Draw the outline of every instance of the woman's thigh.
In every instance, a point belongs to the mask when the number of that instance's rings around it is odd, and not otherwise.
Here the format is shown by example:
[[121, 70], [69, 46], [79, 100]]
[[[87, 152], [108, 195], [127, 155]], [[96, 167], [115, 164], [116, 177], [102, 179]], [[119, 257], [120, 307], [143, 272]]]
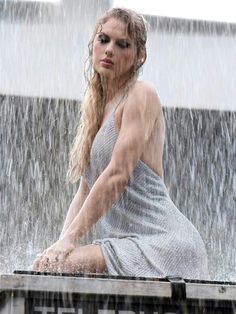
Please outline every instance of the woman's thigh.
[[107, 270], [103, 254], [100, 246], [91, 244], [89, 245], [81, 246], [76, 248], [69, 254], [65, 260], [60, 266], [60, 271], [63, 272], [82, 272], [103, 273], [107, 271]]

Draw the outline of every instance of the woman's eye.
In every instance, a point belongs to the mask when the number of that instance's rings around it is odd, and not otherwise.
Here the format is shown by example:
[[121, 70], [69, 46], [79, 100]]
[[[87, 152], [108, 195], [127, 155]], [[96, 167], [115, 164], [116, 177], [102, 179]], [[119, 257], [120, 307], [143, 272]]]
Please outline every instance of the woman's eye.
[[109, 42], [109, 38], [107, 36], [103, 35], [99, 35], [98, 37], [98, 41], [102, 44], [104, 44], [108, 42]]
[[130, 43], [124, 40], [120, 40], [122, 41], [118, 41], [117, 44], [119, 47], [125, 49], [123, 48], [127, 48], [130, 47]]

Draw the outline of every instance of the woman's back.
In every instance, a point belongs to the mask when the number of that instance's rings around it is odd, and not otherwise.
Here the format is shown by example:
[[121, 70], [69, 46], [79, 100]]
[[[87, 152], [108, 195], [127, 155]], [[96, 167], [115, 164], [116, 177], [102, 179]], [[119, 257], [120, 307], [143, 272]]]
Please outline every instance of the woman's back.
[[[207, 277], [207, 264], [206, 254], [203, 242], [194, 226], [180, 212], [175, 206], [169, 197], [168, 192], [161, 177], [148, 166], [145, 162], [140, 159], [137, 164], [130, 179], [129, 183], [120, 197], [105, 215], [100, 218], [96, 225], [96, 239], [93, 244], [100, 244], [105, 258], [109, 273], [115, 275], [144, 276], [156, 276], [177, 275], [192, 278]], [[115, 113], [113, 110], [109, 115], [94, 139], [91, 151], [90, 165], [86, 170], [85, 179], [91, 189], [97, 179], [107, 166], [111, 158], [112, 152], [118, 136], [115, 119]]]

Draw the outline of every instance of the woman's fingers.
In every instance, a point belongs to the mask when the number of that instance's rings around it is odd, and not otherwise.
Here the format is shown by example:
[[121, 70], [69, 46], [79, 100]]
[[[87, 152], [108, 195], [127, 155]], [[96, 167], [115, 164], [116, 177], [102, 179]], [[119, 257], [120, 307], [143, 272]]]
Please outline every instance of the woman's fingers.
[[66, 253], [65, 252], [58, 254], [57, 258], [58, 260], [58, 262], [64, 262], [66, 258], [70, 253], [71, 252]]
[[47, 265], [44, 264], [40, 261], [35, 261], [32, 266], [32, 270], [35, 271], [43, 271], [45, 270]]
[[49, 263], [49, 257], [43, 254], [43, 253], [41, 254], [37, 254], [37, 258], [35, 259], [33, 263], [32, 268], [35, 271], [45, 271], [47, 267], [47, 266]]
[[37, 258], [35, 260], [33, 263], [32, 268], [35, 271], [60, 271], [60, 270], [62, 266], [65, 261], [67, 254], [63, 253], [58, 253], [60, 254], [41, 255]]
[[63, 268], [64, 270], [65, 262], [67, 257], [73, 250], [75, 246], [75, 245], [70, 243], [68, 240], [64, 239], [56, 242], [52, 246], [47, 249], [43, 251], [43, 253], [38, 254], [36, 259], [33, 263], [33, 270], [38, 271], [62, 271]]
[[39, 267], [39, 261], [37, 258], [34, 262], [33, 260], [32, 269], [33, 271], [37, 271]]

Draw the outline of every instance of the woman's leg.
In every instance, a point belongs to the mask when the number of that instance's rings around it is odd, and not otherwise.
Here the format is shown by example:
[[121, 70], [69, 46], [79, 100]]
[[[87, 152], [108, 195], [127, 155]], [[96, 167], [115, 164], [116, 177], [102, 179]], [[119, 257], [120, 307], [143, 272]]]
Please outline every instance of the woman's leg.
[[99, 273], [103, 273], [107, 271], [107, 270], [103, 254], [100, 246], [91, 244], [79, 247], [78, 247], [71, 252], [66, 258], [64, 262], [57, 262], [49, 266], [48, 270], [59, 272], [72, 272], [72, 273], [76, 272]]

